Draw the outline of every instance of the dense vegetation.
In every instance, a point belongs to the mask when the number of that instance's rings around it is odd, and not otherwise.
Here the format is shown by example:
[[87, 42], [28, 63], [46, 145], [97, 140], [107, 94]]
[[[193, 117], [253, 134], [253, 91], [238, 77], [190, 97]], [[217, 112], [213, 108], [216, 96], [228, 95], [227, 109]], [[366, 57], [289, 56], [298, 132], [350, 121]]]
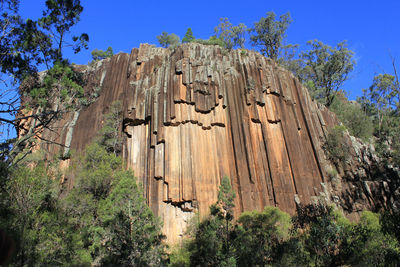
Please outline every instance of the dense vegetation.
[[[83, 8], [78, 0], [47, 0], [42, 16], [35, 21], [21, 19], [18, 0], [0, 0], [1, 9], [0, 26], [0, 49], [1, 75], [6, 78], [0, 94], [0, 124], [4, 133], [13, 128], [25, 134], [21, 139], [6, 138], [0, 147], [0, 234], [2, 238], [0, 264], [4, 261], [10, 250], [9, 261], [13, 266], [278, 266], [398, 266], [400, 262], [400, 246], [399, 211], [384, 211], [379, 214], [364, 212], [359, 223], [351, 223], [332, 207], [313, 205], [298, 207], [297, 214], [292, 217], [276, 208], [268, 207], [262, 212], [255, 211], [243, 213], [235, 222], [233, 215], [234, 194], [228, 176], [222, 179], [217, 204], [210, 206], [210, 215], [200, 221], [194, 221], [188, 231], [188, 238], [176, 248], [166, 249], [161, 232], [161, 223], [147, 206], [139, 184], [131, 171], [127, 170], [120, 156], [121, 144], [118, 128], [121, 122], [121, 104], [114, 103], [105, 118], [105, 123], [97, 138], [82, 154], [71, 158], [70, 169], [59, 169], [59, 160], [66, 155], [56, 155], [51, 159], [41, 151], [32, 153], [32, 149], [42, 137], [39, 133], [45, 128], [50, 129], [53, 121], [61, 118], [66, 112], [78, 110], [89, 103], [84, 91], [85, 80], [64, 57], [64, 50], [68, 45], [75, 53], [87, 47], [88, 35], [71, 36], [70, 30], [79, 20]], [[190, 27], [182, 39], [182, 43], [196, 42], [206, 45], [218, 45], [227, 51], [236, 48], [244, 49], [248, 34], [251, 45], [295, 74], [308, 89], [312, 97], [332, 110], [343, 124], [330, 130], [325, 147], [331, 162], [344, 161], [348, 154], [343, 140], [345, 132], [375, 145], [380, 156], [389, 164], [400, 166], [400, 86], [394, 58], [393, 73], [382, 73], [373, 77], [371, 85], [357, 101], [348, 101], [343, 85], [356, 64], [345, 41], [333, 46], [314, 40], [308, 42], [309, 49], [299, 52], [299, 44], [286, 44], [286, 32], [291, 22], [289, 12], [278, 17], [273, 12], [269, 12], [250, 28], [242, 23], [235, 26], [226, 18], [222, 18], [209, 39], [197, 39]], [[173, 49], [181, 43], [178, 35], [164, 32], [157, 37], [161, 46]], [[106, 51], [96, 49], [92, 52], [93, 62], [113, 56], [113, 50], [109, 46]], [[59, 184], [64, 179], [74, 180], [73, 187], [67, 190]], [[29, 129], [21, 128], [20, 121], [29, 119], [33, 121]], [[38, 75], [38, 66], [44, 66], [48, 70]], [[23, 109], [24, 117], [16, 116]]]
[[[119, 154], [120, 140], [116, 133], [119, 129], [114, 127], [115, 123], [121, 116], [117, 102], [105, 118], [105, 125], [97, 139], [87, 147], [83, 154], [74, 158], [69, 169], [61, 171], [57, 159], [44, 161], [44, 154], [39, 151], [24, 158], [19, 164], [7, 169], [8, 175], [2, 175], [0, 199], [0, 226], [17, 245], [11, 262], [17, 266], [34, 266], [38, 265], [55, 266], [135, 266], [160, 266], [165, 262], [163, 239], [161, 232], [161, 222], [153, 214], [146, 203], [139, 185], [132, 171], [126, 169]], [[62, 179], [74, 179], [74, 187], [65, 194], [59, 182]]]
[[222, 181], [218, 203], [211, 207], [210, 216], [200, 223], [194, 226], [188, 234], [190, 238], [170, 255], [170, 266], [398, 266], [400, 259], [399, 232], [395, 222], [399, 215], [391, 213], [377, 214], [370, 212], [363, 212], [359, 223], [352, 223], [332, 207], [317, 204], [298, 207], [297, 214], [292, 217], [274, 207], [266, 207], [263, 212], [255, 211], [243, 213], [234, 223], [227, 207], [233, 208], [232, 199], [225, 197], [231, 191], [229, 182], [226, 178]]
[[[262, 211], [245, 212], [235, 222], [233, 215], [235, 194], [232, 190], [228, 176], [222, 179], [217, 203], [210, 207], [210, 215], [200, 221], [194, 220], [183, 243], [168, 250], [162, 243], [161, 224], [146, 205], [133, 173], [124, 169], [121, 158], [107, 151], [107, 147], [95, 142], [88, 146], [84, 154], [66, 171], [59, 170], [56, 163], [43, 165], [39, 155], [24, 159], [35, 167], [19, 167], [12, 170], [12, 179], [2, 182], [6, 190], [0, 196], [1, 227], [16, 245], [11, 262], [13, 266], [34, 266], [38, 265], [61, 266], [236, 266], [398, 266], [400, 262], [400, 234], [398, 224], [400, 214], [395, 212], [373, 213], [364, 211], [358, 223], [350, 222], [332, 207], [317, 204], [298, 207], [297, 214], [292, 217], [274, 207], [267, 207]], [[63, 197], [57, 180], [73, 173], [76, 185]]]

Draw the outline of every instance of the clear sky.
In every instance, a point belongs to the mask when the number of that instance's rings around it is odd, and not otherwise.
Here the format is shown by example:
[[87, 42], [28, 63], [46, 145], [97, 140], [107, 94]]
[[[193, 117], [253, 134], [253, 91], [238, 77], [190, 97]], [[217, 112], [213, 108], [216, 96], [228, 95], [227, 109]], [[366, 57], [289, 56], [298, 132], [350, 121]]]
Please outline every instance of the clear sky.
[[[293, 20], [287, 32], [287, 43], [300, 44], [302, 49], [306, 49], [306, 41], [313, 39], [317, 39], [334, 47], [340, 41], [347, 40], [349, 48], [355, 52], [356, 67], [344, 89], [348, 92], [350, 100], [361, 94], [361, 89], [369, 87], [373, 78], [377, 73], [392, 72], [390, 55], [396, 58], [399, 71], [400, 69], [400, 0], [384, 0], [378, 1], [366, 0], [306, 1], [252, 0], [238, 1], [234, 0], [228, 1], [213, 0], [193, 1], [189, 0], [161, 1], [149, 0], [145, 1], [125, 0], [80, 0], [84, 10], [81, 16], [81, 20], [74, 28], [73, 32], [78, 33], [86, 32], [90, 35], [89, 49], [76, 55], [66, 53], [73, 63], [86, 64], [91, 60], [90, 52], [96, 48], [104, 50], [109, 46], [113, 47], [115, 53], [121, 51], [129, 53], [133, 47], [138, 47], [140, 43], [150, 43], [157, 44], [156, 36], [163, 32], [174, 33], [182, 38], [188, 27], [191, 27], [196, 38], [207, 38], [213, 34], [213, 29], [219, 22], [219, 18], [227, 16], [234, 25], [245, 23], [249, 28], [269, 11], [274, 11], [278, 16], [289, 11]], [[21, 0], [21, 12], [24, 17], [36, 18], [41, 15], [45, 0]], [[246, 48], [252, 48], [249, 43]]]

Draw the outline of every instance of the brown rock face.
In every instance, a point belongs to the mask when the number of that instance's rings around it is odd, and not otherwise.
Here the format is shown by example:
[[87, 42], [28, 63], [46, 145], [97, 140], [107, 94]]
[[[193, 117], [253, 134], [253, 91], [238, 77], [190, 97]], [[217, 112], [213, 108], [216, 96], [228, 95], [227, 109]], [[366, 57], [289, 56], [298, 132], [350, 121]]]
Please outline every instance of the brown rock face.
[[[119, 54], [85, 69], [89, 81], [87, 92], [100, 92], [97, 100], [87, 107], [69, 115], [65, 120], [58, 122], [59, 134], [47, 133], [48, 137], [66, 145], [68, 149], [82, 150], [91, 140], [102, 126], [103, 117], [113, 101], [120, 100], [123, 104], [124, 117], [120, 132], [124, 137], [123, 156], [144, 187], [144, 193], [151, 209], [164, 220], [164, 231], [170, 242], [177, 242], [188, 220], [198, 211], [201, 216], [208, 213], [209, 205], [216, 202], [219, 184], [223, 176], [229, 176], [236, 192], [235, 209], [237, 215], [246, 210], [260, 210], [268, 204], [293, 214], [297, 203], [310, 203], [322, 195], [330, 201], [326, 193], [326, 160], [321, 148], [321, 142], [326, 134], [326, 126], [335, 124], [335, 117], [323, 107], [312, 101], [306, 89], [287, 71], [255, 52], [225, 51], [216, 46], [204, 46], [197, 44], [185, 44], [175, 49], [163, 49], [144, 44], [129, 54]], [[49, 149], [55, 153], [58, 148], [50, 145]]]

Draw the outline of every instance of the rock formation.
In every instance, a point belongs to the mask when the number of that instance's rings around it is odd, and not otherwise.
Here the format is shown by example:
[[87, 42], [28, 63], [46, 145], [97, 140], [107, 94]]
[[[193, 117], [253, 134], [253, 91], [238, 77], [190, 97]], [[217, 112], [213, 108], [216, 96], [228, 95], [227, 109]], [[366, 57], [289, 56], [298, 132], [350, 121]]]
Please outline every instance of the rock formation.
[[[197, 212], [202, 216], [208, 213], [209, 204], [215, 203], [220, 182], [223, 176], [229, 177], [236, 192], [235, 209], [236, 216], [245, 210], [260, 210], [268, 204], [293, 214], [297, 203], [309, 203], [320, 199], [345, 204], [343, 192], [351, 191], [351, 183], [345, 183], [333, 190], [330, 177], [327, 173], [329, 166], [321, 147], [329, 126], [337, 123], [335, 116], [324, 107], [311, 100], [307, 91], [292, 74], [258, 53], [245, 50], [228, 51], [216, 46], [205, 46], [198, 44], [185, 44], [173, 49], [162, 49], [143, 43], [139, 49], [134, 48], [129, 55], [122, 53], [89, 66], [79, 66], [88, 79], [86, 93], [99, 95], [90, 105], [66, 116], [64, 120], [56, 122], [57, 132], [43, 132], [46, 138], [64, 144], [65, 148], [43, 144], [43, 149], [67, 155], [69, 149], [80, 151], [95, 137], [111, 104], [115, 101], [121, 101], [123, 109], [123, 122], [120, 129], [124, 139], [123, 156], [142, 184], [149, 206], [164, 221], [164, 231], [170, 242], [177, 242], [182, 234], [189, 219]], [[372, 192], [365, 187], [362, 192]], [[74, 181], [68, 180], [69, 187]]]

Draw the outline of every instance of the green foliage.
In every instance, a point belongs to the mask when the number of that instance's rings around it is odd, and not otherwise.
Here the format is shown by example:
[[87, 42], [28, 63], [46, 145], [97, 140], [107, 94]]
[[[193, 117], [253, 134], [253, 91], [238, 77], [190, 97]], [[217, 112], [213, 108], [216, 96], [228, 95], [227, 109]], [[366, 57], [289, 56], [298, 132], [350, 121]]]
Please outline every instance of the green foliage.
[[218, 202], [210, 207], [210, 216], [198, 225], [195, 230], [194, 239], [188, 244], [188, 250], [190, 253], [190, 266], [236, 266], [236, 260], [233, 253], [233, 248], [232, 241], [230, 236], [232, 232], [232, 225], [234, 202], [235, 194], [231, 186], [229, 178], [225, 176], [221, 181], [218, 196]]
[[52, 172], [44, 165], [43, 161], [32, 168], [24, 167], [20, 166], [12, 171], [6, 185], [6, 194], [1, 194], [2, 204], [7, 204], [7, 216], [2, 218], [0, 228], [9, 230], [17, 244], [15, 256], [10, 262], [23, 266], [33, 266], [40, 262], [43, 265], [55, 265], [59, 266], [66, 265], [72, 258], [74, 243], [71, 235], [68, 234], [72, 231], [68, 226], [64, 215], [59, 205], [57, 188], [53, 178], [47, 174]]
[[232, 245], [227, 248], [224, 244], [224, 214], [216, 204], [211, 207], [211, 215], [196, 227], [193, 239], [183, 244], [181, 253], [176, 251], [171, 255], [171, 266], [398, 266], [400, 258], [400, 249], [399, 244], [394, 233], [398, 233], [396, 224], [399, 215], [389, 214], [383, 216], [370, 212], [363, 212], [359, 223], [350, 223], [341, 213], [332, 207], [319, 204], [299, 205], [296, 216], [292, 217], [276, 208], [267, 206], [263, 212], [256, 211], [243, 213], [233, 227], [229, 228], [229, 241]]
[[[39, 25], [48, 33], [47, 35], [51, 37], [55, 47], [49, 50], [49, 52], [56, 61], [62, 61], [62, 49], [66, 43], [66, 35], [70, 32], [70, 28], [80, 21], [80, 14], [83, 10], [83, 8], [80, 4], [80, 0], [46, 0], [46, 9], [43, 13], [43, 17], [39, 19]], [[89, 37], [87, 33], [83, 33], [79, 36], [72, 36], [73, 43], [73, 49], [76, 54], [83, 48], [87, 49], [87, 44]]]
[[216, 36], [211, 36], [208, 40], [200, 39], [196, 39], [192, 42], [206, 45], [217, 45], [223, 48], [225, 48], [225, 43], [224, 41], [220, 39], [215, 37]]
[[132, 172], [125, 169], [121, 158], [117, 156], [118, 137], [116, 133], [120, 123], [121, 108], [119, 102], [115, 102], [110, 106], [110, 111], [106, 116], [105, 124], [97, 141], [88, 146], [85, 155], [74, 164], [73, 172], [76, 180], [74, 187], [67, 198], [66, 210], [69, 215], [69, 221], [79, 232], [80, 242], [79, 240], [81, 255], [89, 256], [92, 263], [109, 266], [162, 266], [164, 262], [164, 248], [162, 244], [163, 237], [160, 232], [161, 224], [146, 204], [142, 193]]
[[162, 262], [162, 254], [163, 248], [161, 244], [162, 238], [160, 231], [161, 225], [146, 205], [136, 181], [131, 171], [125, 171], [121, 159], [114, 154], [108, 153], [106, 148], [96, 142], [87, 147], [86, 154], [80, 161], [74, 172], [76, 176], [76, 184], [67, 198], [67, 210], [71, 223], [80, 233], [82, 248], [86, 255], [91, 255], [91, 261], [100, 264], [126, 266], [134, 265], [159, 266]]
[[[2, 105], [0, 120], [2, 127], [15, 128], [21, 119], [39, 118], [41, 122], [31, 129], [29, 135], [37, 135], [43, 125], [49, 126], [51, 121], [58, 117], [53, 110], [42, 108], [36, 111], [34, 115], [21, 116], [16, 118], [15, 116], [22, 108], [20, 103], [27, 103], [31, 99], [25, 99], [21, 89], [25, 87], [24, 83], [28, 81], [31, 85], [38, 82], [37, 66], [45, 64], [48, 70], [56, 63], [65, 62], [61, 52], [67, 45], [70, 30], [79, 20], [79, 16], [83, 9], [79, 0], [46, 0], [42, 17], [35, 21], [31, 19], [23, 20], [19, 13], [19, 0], [14, 0], [1, 0], [0, 33], [1, 37], [0, 44], [0, 71], [7, 77], [3, 77], [4, 85], [0, 93], [1, 98], [9, 100]], [[72, 45], [75, 52], [87, 46], [88, 34], [83, 34], [78, 37], [72, 37], [72, 42], [68, 42], [68, 46]], [[44, 97], [47, 93], [45, 88], [35, 88], [31, 94], [39, 99], [38, 104], [43, 107], [47, 101]], [[20, 152], [18, 147], [25, 147], [28, 143], [14, 145], [9, 157], [9, 163]], [[62, 98], [66, 98], [68, 90], [57, 88]]]
[[302, 78], [303, 73], [304, 69], [304, 63], [302, 59], [298, 57], [298, 53], [299, 45], [297, 44], [289, 44], [281, 47], [281, 49], [279, 57], [277, 60], [278, 63], [286, 69], [293, 73], [293, 74], [301, 80]]
[[176, 34], [172, 33], [173, 34], [169, 34], [166, 32], [162, 32], [162, 34], [157, 36], [157, 39], [160, 45], [165, 48], [171, 47], [173, 48], [179, 45], [180, 41], [180, 39]]
[[183, 243], [176, 246], [172, 248], [172, 252], [169, 255], [169, 261], [170, 261], [168, 265], [170, 267], [186, 267], [190, 266], [190, 252], [188, 248], [190, 242], [184, 241]]
[[84, 92], [83, 88], [84, 82], [81, 74], [73, 70], [72, 67], [65, 63], [56, 63], [53, 67], [46, 72], [42, 81], [34, 85], [33, 87], [26, 90], [24, 94], [28, 94], [32, 101], [26, 102], [26, 108], [35, 108], [39, 107], [43, 109], [46, 108], [50, 108], [54, 101], [58, 101], [63, 104], [64, 110], [63, 111], [79, 106], [84, 96]]
[[225, 216], [230, 221], [233, 217], [234, 200], [236, 196], [235, 192], [232, 188], [229, 177], [225, 176], [221, 179], [221, 184], [219, 188], [218, 197], [218, 202], [217, 202], [221, 207], [224, 212]]
[[195, 36], [194, 38], [192, 30], [191, 28], [188, 28], [186, 34], [185, 32], [185, 36], [182, 39], [182, 43], [189, 43], [194, 41], [195, 40]]
[[290, 216], [287, 214], [274, 207], [265, 207], [263, 212], [256, 211], [243, 213], [238, 220], [238, 225], [235, 231], [237, 236], [235, 240], [235, 244], [238, 266], [265, 266], [270, 263], [275, 256], [277, 246], [289, 237], [289, 230], [291, 226]]
[[[389, 162], [400, 166], [400, 90], [400, 86], [397, 75], [383, 74], [380, 74], [374, 77], [373, 83], [367, 90], [363, 89], [364, 95], [357, 100], [362, 106], [369, 116], [373, 118], [375, 127], [374, 134], [377, 138], [377, 150], [381, 156]], [[397, 73], [395, 66], [394, 68], [395, 74]]]
[[234, 26], [229, 22], [228, 18], [220, 18], [220, 24], [214, 29], [215, 37], [216, 39], [220, 39], [224, 43], [223, 47], [229, 49], [229, 50], [237, 46], [241, 48], [244, 48], [246, 28], [248, 27], [242, 23], [241, 22], [238, 26]]
[[284, 44], [284, 40], [286, 37], [286, 31], [291, 22], [290, 13], [286, 13], [280, 16], [278, 20], [276, 18], [276, 14], [273, 12], [268, 12], [266, 17], [262, 17], [259, 21], [254, 23], [254, 27], [249, 30], [254, 33], [250, 38], [252, 45], [260, 48], [261, 53], [270, 58], [274, 60], [277, 59]]
[[98, 143], [104, 147], [108, 153], [113, 153], [118, 156], [122, 149], [122, 138], [120, 135], [122, 124], [122, 105], [120, 101], [116, 101], [111, 104], [109, 112], [105, 116], [104, 120], [104, 124], [100, 132], [98, 139]]
[[232, 251], [229, 243], [227, 248], [225, 240], [228, 233], [225, 230], [225, 221], [219, 210], [216, 206], [212, 206], [211, 216], [199, 224], [196, 230], [193, 241], [189, 245], [188, 249], [190, 253], [190, 266], [235, 266], [235, 259], [231, 253]]
[[348, 146], [345, 141], [344, 135], [345, 127], [343, 126], [336, 126], [330, 129], [323, 147], [327, 154], [330, 160], [336, 163], [346, 160], [348, 156], [349, 152]]
[[126, 170], [121, 158], [107, 151], [107, 145], [95, 142], [87, 147], [84, 155], [72, 161], [71, 168], [64, 175], [74, 180], [74, 186], [65, 198], [60, 198], [58, 183], [61, 176], [57, 163], [44, 165], [41, 156], [25, 157], [23, 162], [31, 167], [19, 167], [1, 177], [0, 206], [0, 228], [8, 231], [17, 243], [16, 254], [10, 263], [22, 266], [88, 266], [92, 265], [111, 266], [165, 266], [164, 244], [162, 244], [163, 236], [160, 232], [161, 226], [159, 219], [155, 217], [147, 205], [133, 173]]
[[309, 51], [301, 53], [301, 57], [304, 61], [305, 67], [303, 71], [303, 81], [312, 81], [312, 87], [309, 87], [311, 94], [317, 99], [322, 101], [328, 107], [331, 105], [336, 94], [347, 79], [355, 64], [354, 60], [352, 59], [354, 52], [348, 49], [346, 42], [341, 42], [334, 48], [321, 42], [322, 41], [312, 40], [307, 43], [312, 47]]
[[337, 94], [332, 103], [329, 109], [336, 114], [338, 118], [344, 125], [349, 131], [351, 135], [362, 139], [367, 142], [372, 136], [373, 130], [373, 124], [371, 119], [365, 113], [362, 109], [359, 103], [352, 101], [353, 102], [348, 101], [346, 97], [342, 94]]
[[100, 50], [99, 49], [95, 49], [91, 52], [92, 58], [94, 61], [101, 60], [103, 59], [112, 57], [114, 55], [113, 50], [111, 46], [109, 46], [106, 51]]
[[[23, 138], [16, 140], [8, 154], [7, 160], [9, 164], [16, 164], [15, 158], [24, 148], [28, 148], [34, 143], [32, 137], [40, 138], [40, 133], [45, 126], [51, 130], [51, 122], [60, 118], [65, 109], [78, 106], [83, 98], [83, 84], [77, 74], [73, 72], [68, 63], [63, 57], [63, 49], [69, 45], [75, 52], [79, 52], [82, 48], [87, 48], [88, 34], [82, 34], [78, 37], [70, 37], [70, 30], [79, 20], [79, 16], [83, 9], [79, 0], [46, 0], [42, 17], [35, 21], [30, 19], [22, 20], [19, 14], [19, 1], [15, 0], [1, 0], [2, 14], [0, 18], [1, 32], [0, 52], [1, 72], [11, 78], [12, 83], [6, 83], [0, 94], [4, 98], [10, 99], [8, 104], [3, 104], [0, 121], [10, 128], [18, 126], [21, 119], [32, 119], [32, 125]], [[44, 76], [37, 73], [37, 65], [45, 64], [48, 70]], [[16, 113], [24, 109], [26, 113], [16, 118]], [[30, 108], [35, 108], [35, 112], [29, 114]]]
[[340, 253], [338, 253], [342, 247], [343, 242], [345, 242], [347, 230], [349, 223], [342, 215], [334, 211], [333, 207], [317, 204], [319, 205], [314, 205], [298, 206], [297, 214], [293, 219], [295, 229], [299, 235], [295, 238], [299, 238], [304, 245], [304, 247], [307, 252], [310, 262], [315, 266], [339, 266], [341, 261]]
[[381, 220], [381, 224], [383, 233], [389, 235], [394, 236], [400, 245], [400, 224], [398, 223], [400, 218], [400, 211], [396, 210], [387, 210], [383, 212], [382, 213], [380, 218]]
[[1, 6], [0, 27], [1, 30], [0, 49], [0, 63], [1, 61], [0, 69], [1, 73], [7, 75], [14, 81], [21, 81], [25, 76], [35, 72], [37, 70], [35, 65], [43, 62], [39, 54], [39, 47], [32, 42], [33, 41], [32, 33], [36, 28], [36, 24], [30, 20], [24, 22], [18, 12], [19, 10], [19, 1], [8, 0], [4, 0], [0, 2]]
[[352, 226], [351, 230], [349, 231], [347, 243], [344, 250], [350, 252], [347, 261], [353, 266], [394, 266], [398, 265], [400, 261], [399, 254], [400, 250], [399, 249], [397, 240], [393, 236], [385, 234], [382, 230], [380, 215], [367, 211], [363, 212], [359, 223]]
[[246, 38], [247, 27], [245, 24], [241, 23], [239, 25], [235, 26], [232, 27], [232, 32], [231, 37], [233, 41], [233, 47], [238, 47], [243, 49], [245, 44]]

